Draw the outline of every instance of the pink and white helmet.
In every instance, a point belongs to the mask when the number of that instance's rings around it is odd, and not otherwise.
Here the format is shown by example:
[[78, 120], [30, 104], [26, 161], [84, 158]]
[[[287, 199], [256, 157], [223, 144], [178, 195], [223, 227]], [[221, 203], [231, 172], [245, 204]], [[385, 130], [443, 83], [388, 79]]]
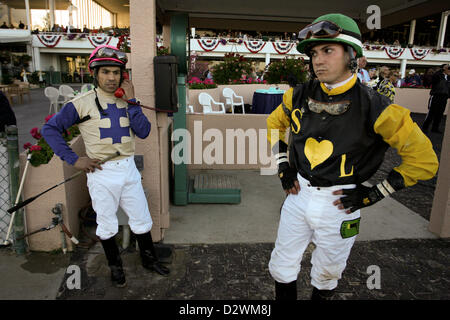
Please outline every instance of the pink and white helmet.
[[124, 69], [128, 60], [126, 54], [115, 47], [106, 45], [99, 46], [91, 53], [88, 66], [90, 71], [93, 71], [96, 67], [107, 66], [118, 66]]

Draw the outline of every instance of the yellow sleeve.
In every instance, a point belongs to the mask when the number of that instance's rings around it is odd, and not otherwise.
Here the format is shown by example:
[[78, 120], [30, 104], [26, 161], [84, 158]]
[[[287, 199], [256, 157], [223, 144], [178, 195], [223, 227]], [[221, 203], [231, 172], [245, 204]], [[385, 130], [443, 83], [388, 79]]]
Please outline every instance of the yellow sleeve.
[[421, 130], [416, 123], [413, 122], [410, 116], [410, 111], [396, 104], [391, 104], [383, 111], [377, 119], [374, 125], [374, 131], [382, 136], [384, 141], [397, 150], [402, 159], [402, 163], [398, 167], [394, 168], [403, 178], [406, 187], [411, 186], [416, 184], [418, 180], [427, 180], [432, 178], [436, 174], [438, 167], [438, 160], [431, 143], [427, 136]]
[[292, 111], [292, 104], [293, 88], [291, 88], [285, 92], [283, 96], [283, 102], [271, 113], [267, 119], [267, 125], [268, 131], [267, 133], [271, 148], [280, 140], [285, 141], [286, 130], [290, 125], [290, 117], [286, 113], [283, 107], [283, 104], [289, 111]]

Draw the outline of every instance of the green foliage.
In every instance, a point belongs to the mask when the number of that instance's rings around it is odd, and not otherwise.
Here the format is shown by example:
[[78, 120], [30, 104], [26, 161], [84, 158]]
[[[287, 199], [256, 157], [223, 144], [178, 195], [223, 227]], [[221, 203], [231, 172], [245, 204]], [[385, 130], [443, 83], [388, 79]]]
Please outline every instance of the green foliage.
[[[53, 150], [51, 148], [47, 143], [40, 133], [39, 128], [34, 128], [30, 131], [31, 135], [38, 141], [34, 146], [29, 143], [25, 144], [24, 147], [27, 150], [28, 154], [31, 154], [30, 161], [31, 165], [36, 167], [42, 164], [47, 164], [52, 158], [54, 154]], [[74, 125], [65, 131], [62, 135], [66, 143], [70, 141], [75, 137], [81, 134], [77, 125]], [[46, 116], [46, 122], [50, 119], [53, 115]]]
[[34, 71], [28, 78], [29, 83], [34, 84], [39, 84], [39, 73], [36, 71]]
[[297, 79], [297, 83], [302, 83], [306, 81], [307, 77], [307, 73], [305, 65], [303, 58], [297, 58], [299, 59], [291, 58], [286, 58], [281, 60], [276, 60], [270, 63], [269, 67], [264, 76], [264, 79], [270, 84], [288, 83], [288, 76], [293, 76]]
[[6, 85], [14, 83], [13, 82], [13, 80], [10, 74], [8, 73], [2, 73], [2, 83]]
[[216, 66], [215, 67], [212, 73], [213, 73], [214, 82], [218, 84], [228, 84], [233, 83], [234, 80], [238, 81], [245, 76], [250, 75], [252, 70], [251, 63], [242, 56], [238, 54], [233, 53], [229, 53], [224, 56], [224, 61]]
[[212, 79], [206, 79], [203, 81], [200, 79], [196, 77], [192, 77], [192, 79], [188, 81], [189, 89], [208, 89], [217, 88], [217, 86]]
[[167, 55], [171, 54], [169, 52], [169, 48], [163, 47], [165, 46], [161, 46], [157, 48], [157, 56]]

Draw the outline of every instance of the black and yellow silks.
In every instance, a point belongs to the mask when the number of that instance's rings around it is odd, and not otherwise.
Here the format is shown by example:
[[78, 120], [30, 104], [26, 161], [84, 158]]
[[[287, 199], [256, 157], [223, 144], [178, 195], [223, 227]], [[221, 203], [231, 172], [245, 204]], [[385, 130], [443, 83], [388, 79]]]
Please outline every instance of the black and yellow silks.
[[[391, 171], [387, 179], [389, 183], [395, 191], [416, 184], [418, 180], [429, 180], [437, 173], [438, 160], [429, 140], [411, 119], [409, 110], [395, 104], [391, 104], [390, 100], [358, 82], [355, 74], [352, 79], [343, 86], [330, 90], [316, 79], [307, 91], [307, 83], [290, 89], [283, 95], [283, 102], [267, 118], [268, 138], [272, 147], [281, 144], [285, 141], [286, 129], [290, 127], [292, 135], [291, 145], [289, 150], [292, 154], [291, 166], [295, 166], [300, 175], [309, 181], [314, 187], [350, 184], [360, 184], [369, 179], [377, 170], [383, 161], [384, 155], [389, 146], [395, 148], [402, 159], [402, 163]], [[335, 110], [337, 105], [341, 105], [342, 114], [331, 114], [324, 110], [319, 113], [309, 110], [308, 101], [314, 103], [324, 103], [324, 109], [330, 104], [330, 110]], [[273, 141], [272, 130], [278, 130], [279, 140]]]

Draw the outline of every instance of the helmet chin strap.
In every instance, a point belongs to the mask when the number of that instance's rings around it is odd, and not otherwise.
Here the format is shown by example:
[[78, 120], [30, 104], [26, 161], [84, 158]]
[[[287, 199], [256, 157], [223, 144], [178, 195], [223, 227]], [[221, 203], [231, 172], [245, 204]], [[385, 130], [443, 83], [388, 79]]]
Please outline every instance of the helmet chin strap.
[[356, 55], [352, 46], [348, 45], [347, 46], [347, 51], [350, 59], [349, 64], [348, 66], [351, 71], [351, 73], [356, 73], [357, 69], [357, 62]]

